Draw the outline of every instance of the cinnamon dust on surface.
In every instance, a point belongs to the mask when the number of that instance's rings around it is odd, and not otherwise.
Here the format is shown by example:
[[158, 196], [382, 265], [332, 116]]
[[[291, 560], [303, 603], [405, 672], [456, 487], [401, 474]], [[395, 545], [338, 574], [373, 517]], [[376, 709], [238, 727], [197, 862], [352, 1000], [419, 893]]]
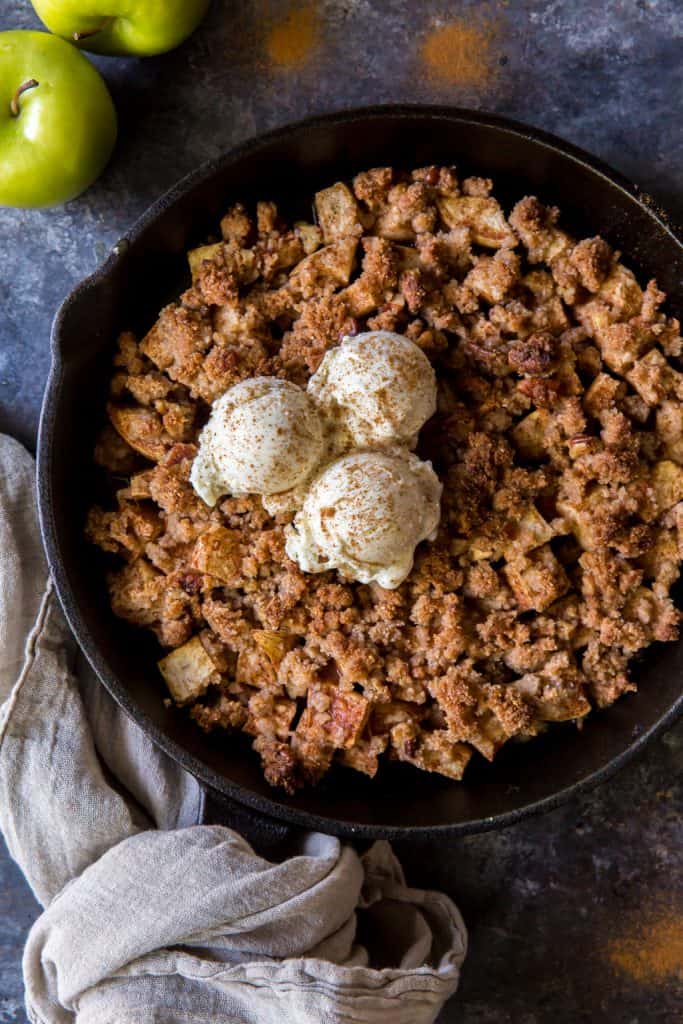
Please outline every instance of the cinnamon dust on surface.
[[295, 70], [305, 65], [309, 60], [318, 46], [320, 38], [320, 24], [317, 9], [312, 5], [301, 5], [292, 8], [284, 19], [268, 27], [265, 43], [267, 55], [272, 64], [284, 70]]
[[431, 29], [424, 39], [421, 49], [422, 61], [430, 78], [447, 84], [483, 88], [491, 83], [498, 70], [500, 27], [500, 21], [496, 16], [473, 12], [471, 17], [456, 17]]
[[643, 984], [657, 985], [677, 979], [683, 982], [683, 915], [667, 909], [644, 919], [634, 926], [627, 927], [610, 941], [607, 951], [609, 960], [613, 966], [636, 982]]

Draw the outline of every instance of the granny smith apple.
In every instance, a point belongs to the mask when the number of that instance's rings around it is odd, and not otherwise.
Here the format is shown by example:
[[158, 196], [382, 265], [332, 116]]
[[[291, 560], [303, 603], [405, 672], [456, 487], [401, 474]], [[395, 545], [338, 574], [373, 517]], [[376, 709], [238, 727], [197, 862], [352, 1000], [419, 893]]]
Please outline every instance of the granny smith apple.
[[192, 33], [206, 14], [210, 0], [32, 0], [34, 8], [46, 26], [53, 32], [76, 43], [87, 50], [103, 54], [147, 56], [163, 53], [176, 47]]
[[56, 36], [40, 31], [0, 31], [0, 205], [23, 207], [42, 207], [64, 202], [78, 195], [98, 177], [108, 161], [114, 146], [117, 130], [116, 112], [109, 92], [99, 73], [75, 47]]

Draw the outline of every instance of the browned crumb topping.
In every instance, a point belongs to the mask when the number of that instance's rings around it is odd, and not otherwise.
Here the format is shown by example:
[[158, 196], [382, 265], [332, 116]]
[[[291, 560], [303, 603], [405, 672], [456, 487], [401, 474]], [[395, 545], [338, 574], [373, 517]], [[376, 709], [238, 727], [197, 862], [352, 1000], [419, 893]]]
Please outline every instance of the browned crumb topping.
[[[558, 224], [558, 212], [527, 196], [506, 217], [485, 178], [458, 179], [453, 168], [426, 167], [406, 174], [378, 167], [316, 195], [317, 224], [283, 224], [273, 203], [259, 203], [255, 218], [237, 205], [221, 221], [223, 241], [190, 253], [194, 283], [140, 341], [127, 332], [119, 338], [106, 426], [96, 447], [96, 461], [125, 484], [111, 509], [92, 508], [86, 529], [90, 540], [118, 557], [109, 579], [113, 610], [128, 621], [152, 629], [170, 653], [159, 663], [172, 695], [204, 729], [235, 728], [252, 735], [268, 781], [289, 791], [319, 779], [335, 760], [373, 776], [383, 755], [459, 779], [474, 749], [490, 759], [509, 738], [534, 736], [550, 722], [576, 720], [635, 688], [627, 669], [632, 656], [652, 643], [677, 637], [679, 615], [668, 593], [679, 571], [683, 537], [683, 415], [679, 324], [660, 311], [664, 297], [652, 280], [644, 290], [602, 238], [575, 241]], [[187, 479], [209, 403], [239, 380], [270, 374], [304, 385], [327, 351], [345, 336], [376, 328], [400, 332], [416, 342], [432, 362], [438, 379], [438, 412], [423, 430], [417, 454], [432, 460], [444, 486], [438, 539], [419, 547], [412, 575], [395, 591], [349, 582], [334, 571], [307, 577], [285, 554], [283, 532], [288, 516], [269, 517], [258, 498], [228, 498], [211, 510], [195, 494]]]

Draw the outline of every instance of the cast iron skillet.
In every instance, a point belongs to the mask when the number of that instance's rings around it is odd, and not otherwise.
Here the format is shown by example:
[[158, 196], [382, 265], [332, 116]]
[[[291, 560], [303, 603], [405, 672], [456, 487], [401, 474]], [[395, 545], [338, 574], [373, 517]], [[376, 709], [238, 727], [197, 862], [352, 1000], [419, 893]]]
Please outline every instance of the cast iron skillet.
[[118, 244], [106, 263], [68, 297], [55, 318], [52, 335], [52, 367], [43, 407], [38, 450], [40, 516], [45, 546], [58, 593], [73, 632], [104, 685], [153, 740], [209, 788], [271, 818], [342, 835], [365, 837], [429, 838], [495, 829], [555, 805], [607, 778], [674, 720], [682, 708], [683, 642], [651, 648], [638, 667], [639, 692], [588, 718], [581, 733], [574, 727], [555, 727], [545, 736], [526, 744], [509, 744], [491, 766], [476, 758], [459, 784], [397, 764], [384, 766], [374, 781], [338, 768], [319, 788], [287, 798], [267, 786], [244, 737], [205, 737], [181, 710], [163, 707], [164, 688], [154, 664], [159, 652], [153, 639], [115, 619], [109, 608], [98, 554], [83, 541], [84, 514], [92, 495], [91, 455], [95, 433], [101, 424], [114, 337], [122, 327], [144, 332], [162, 305], [176, 295], [187, 281], [185, 251], [212, 232], [225, 209], [235, 200], [275, 199], [287, 216], [310, 217], [310, 197], [317, 188], [371, 166], [393, 164], [409, 168], [430, 163], [456, 163], [461, 170], [494, 177], [497, 195], [507, 204], [529, 193], [561, 206], [564, 224], [577, 234], [599, 234], [628, 255], [627, 261], [644, 281], [655, 274], [674, 314], [683, 312], [683, 246], [646, 199], [618, 175], [583, 152], [545, 133], [496, 117], [441, 107], [383, 107], [333, 114], [283, 128], [246, 143], [189, 175], [154, 205]]

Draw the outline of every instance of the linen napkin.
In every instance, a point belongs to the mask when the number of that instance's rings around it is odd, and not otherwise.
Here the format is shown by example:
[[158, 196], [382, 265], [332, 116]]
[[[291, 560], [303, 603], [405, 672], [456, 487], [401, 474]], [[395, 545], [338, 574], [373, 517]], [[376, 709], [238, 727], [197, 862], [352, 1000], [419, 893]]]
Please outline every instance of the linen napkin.
[[75, 672], [76, 654], [44, 565], [37, 526], [33, 461], [15, 440], [0, 436], [0, 829], [44, 910], [28, 935], [23, 964], [28, 1016], [36, 1024], [183, 1024], [216, 1021], [251, 1024], [363, 1024], [428, 1024], [457, 987], [466, 948], [466, 932], [458, 910], [446, 895], [409, 888], [388, 843], [377, 842], [362, 857], [335, 837], [304, 833], [293, 856], [279, 864], [260, 857], [238, 833], [224, 827], [199, 825], [202, 795], [197, 782], [154, 746], [120, 710], [88, 671]]

